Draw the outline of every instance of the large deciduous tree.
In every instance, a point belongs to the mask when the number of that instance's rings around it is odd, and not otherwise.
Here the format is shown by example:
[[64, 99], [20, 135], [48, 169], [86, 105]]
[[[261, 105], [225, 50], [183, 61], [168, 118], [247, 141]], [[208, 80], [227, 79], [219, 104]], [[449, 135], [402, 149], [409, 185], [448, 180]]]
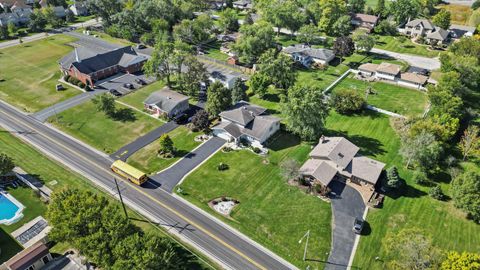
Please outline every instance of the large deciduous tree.
[[3, 153], [0, 153], [0, 177], [10, 172], [14, 169], [15, 165], [13, 159], [7, 155]]
[[403, 23], [410, 19], [416, 18], [420, 11], [420, 5], [418, 1], [404, 0], [395, 0], [390, 3], [389, 8], [389, 14], [392, 15], [396, 22], [399, 24]]
[[480, 155], [480, 129], [478, 126], [470, 125], [464, 132], [464, 133], [459, 144], [459, 147], [461, 151], [463, 156], [463, 160], [464, 160], [468, 159], [466, 158], [472, 155], [476, 156]]
[[238, 31], [239, 27], [238, 18], [237, 12], [233, 9], [228, 8], [226, 9], [220, 13], [220, 17], [219, 22], [221, 28], [225, 33]]
[[114, 98], [110, 95], [105, 93], [97, 96], [91, 101], [96, 105], [97, 111], [99, 111], [105, 113], [108, 117], [112, 117], [115, 115], [116, 109], [115, 102]]
[[193, 126], [194, 129], [204, 131], [208, 129], [210, 124], [209, 117], [209, 113], [204, 110], [198, 110], [193, 116], [191, 122]]
[[316, 26], [312, 24], [306, 24], [300, 28], [296, 37], [297, 41], [308, 45], [312, 45], [317, 43], [320, 39], [320, 32], [317, 26]]
[[208, 80], [208, 73], [204, 65], [199, 61], [198, 61], [196, 57], [189, 55], [183, 63], [186, 71], [179, 74], [179, 80], [180, 89], [187, 94], [192, 97], [196, 97], [198, 96], [200, 84]]
[[343, 57], [351, 55], [354, 51], [355, 49], [355, 45], [351, 37], [343, 36], [335, 39], [333, 46], [333, 50], [336, 55], [340, 57], [340, 61], [343, 61]]
[[144, 64], [143, 69], [145, 73], [149, 76], [153, 76], [160, 80], [166, 79], [168, 85], [171, 85], [172, 65], [172, 56], [174, 52], [174, 44], [165, 36], [157, 42], [153, 51], [150, 59]]
[[469, 169], [454, 179], [452, 183], [452, 196], [455, 206], [465, 211], [471, 219], [480, 224], [480, 173], [474, 169]]
[[347, 11], [345, 1], [331, 0], [320, 0], [321, 12], [321, 16], [318, 24], [321, 30], [329, 34], [332, 34], [333, 26], [338, 20], [342, 15], [347, 15]]
[[400, 149], [400, 153], [403, 157], [407, 167], [409, 167], [412, 163], [418, 166], [424, 170], [428, 170], [433, 168], [437, 163], [440, 157], [442, 150], [440, 143], [436, 141], [435, 137], [433, 134], [423, 131], [419, 134], [414, 136], [407, 136], [407, 138], [404, 138]]
[[222, 83], [218, 82], [214, 82], [214, 83], [210, 85], [207, 91], [207, 96], [206, 111], [212, 116], [216, 117], [221, 112], [231, 106], [231, 91], [225, 87]]
[[295, 85], [289, 89], [286, 101], [282, 105], [282, 109], [285, 115], [285, 118], [287, 129], [297, 135], [306, 140], [314, 140], [321, 136], [320, 135], [324, 128], [325, 120], [328, 115], [329, 107], [320, 89], [311, 86], [299, 85]]
[[101, 17], [105, 26], [110, 26], [113, 22], [113, 21], [112, 17], [116, 14], [120, 13], [122, 10], [122, 6], [120, 2], [119, 1], [103, 0], [88, 0], [87, 5], [90, 11], [100, 17]]
[[258, 23], [260, 24], [246, 25], [241, 25], [240, 32], [242, 37], [236, 41], [232, 48], [239, 56], [240, 61], [249, 65], [253, 65], [264, 52], [270, 48], [274, 48], [274, 32], [271, 25], [266, 23]]
[[353, 40], [355, 44], [356, 50], [360, 52], [370, 52], [371, 50], [374, 46], [376, 42], [374, 37], [364, 32], [355, 32], [353, 36]]
[[441, 9], [434, 17], [433, 15], [432, 21], [435, 25], [443, 29], [449, 29], [451, 22], [451, 13], [448, 11], [444, 9]]
[[358, 91], [350, 89], [339, 89], [332, 94], [331, 101], [332, 106], [338, 113], [343, 114], [349, 114], [361, 111], [366, 103], [365, 99]]
[[295, 83], [297, 75], [293, 66], [293, 61], [291, 57], [287, 55], [282, 53], [277, 53], [276, 49], [270, 49], [261, 55], [258, 61], [257, 67], [259, 72], [267, 76], [272, 84], [276, 87], [283, 90], [284, 92]]
[[232, 88], [232, 104], [235, 104], [240, 101], [248, 99], [247, 98], [246, 90], [246, 86], [245, 84], [241, 78], [237, 78], [234, 83], [233, 87]]

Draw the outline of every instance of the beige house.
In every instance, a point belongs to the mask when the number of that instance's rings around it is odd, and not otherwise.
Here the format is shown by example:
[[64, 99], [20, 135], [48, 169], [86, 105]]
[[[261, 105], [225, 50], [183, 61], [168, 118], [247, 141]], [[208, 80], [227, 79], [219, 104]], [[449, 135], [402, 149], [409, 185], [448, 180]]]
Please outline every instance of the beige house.
[[372, 77], [383, 80], [395, 82], [400, 85], [412, 88], [419, 89], [423, 89], [429, 78], [426, 76], [418, 73], [412, 72], [401, 72], [401, 66], [394, 64], [387, 63], [375, 64], [370, 63], [366, 63], [358, 66], [358, 73], [365, 76]]
[[372, 31], [377, 24], [379, 17], [372, 15], [365, 14], [359, 13], [354, 13], [356, 14], [352, 14], [351, 24], [355, 26], [356, 27], [364, 29], [370, 31], [368, 32]]
[[373, 191], [379, 179], [385, 165], [384, 163], [372, 159], [358, 154], [360, 149], [355, 145], [343, 137], [329, 137], [321, 136], [319, 143], [310, 153], [310, 159], [306, 161], [300, 169], [300, 174], [311, 181], [327, 186], [334, 180], [343, 181], [349, 180], [353, 183], [366, 187]]
[[425, 37], [427, 43], [437, 42], [439, 44], [443, 44], [447, 42], [450, 33], [446, 30], [436, 26], [430, 21], [426, 19], [415, 19], [408, 22], [405, 26], [403, 33], [412, 38], [416, 38], [420, 36]]

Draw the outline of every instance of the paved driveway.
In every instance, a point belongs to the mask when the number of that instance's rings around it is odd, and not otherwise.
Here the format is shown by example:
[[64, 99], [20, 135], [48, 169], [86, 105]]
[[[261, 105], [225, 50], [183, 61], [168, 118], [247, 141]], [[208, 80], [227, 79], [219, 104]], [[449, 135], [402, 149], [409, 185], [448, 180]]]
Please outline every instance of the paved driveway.
[[171, 167], [157, 174], [150, 177], [153, 181], [158, 183], [153, 183], [150, 181], [145, 184], [145, 187], [150, 188], [157, 188], [159, 183], [161, 188], [171, 193], [174, 188], [183, 178], [186, 175], [193, 170], [200, 164], [207, 159], [224, 145], [226, 141], [218, 137], [214, 137], [204, 143], [199, 147], [193, 151], [188, 154], [178, 162]]
[[355, 217], [362, 217], [365, 209], [365, 205], [361, 196], [355, 189], [337, 181], [331, 181], [330, 188], [337, 194], [337, 198], [332, 198], [333, 220], [333, 239], [332, 248], [325, 269], [328, 270], [342, 270], [346, 269], [353, 249], [356, 235], [352, 230], [353, 224]]
[[439, 69], [441, 64], [438, 58], [431, 58], [414, 55], [404, 54], [389, 51], [376, 48], [374, 48], [370, 51], [373, 53], [382, 54], [401, 60], [406, 61], [409, 65], [429, 70], [432, 70]]

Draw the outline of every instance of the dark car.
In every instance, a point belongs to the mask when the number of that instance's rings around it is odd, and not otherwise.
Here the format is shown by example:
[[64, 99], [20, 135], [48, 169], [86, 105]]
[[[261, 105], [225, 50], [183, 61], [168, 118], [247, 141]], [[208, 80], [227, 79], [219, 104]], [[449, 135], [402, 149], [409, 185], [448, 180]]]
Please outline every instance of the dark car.
[[146, 85], [147, 84], [144, 80], [140, 78], [136, 78], [135, 81], [137, 84], [142, 85]]
[[131, 89], [135, 89], [133, 85], [134, 84], [128, 83], [124, 83], [123, 86], [124, 88]]
[[137, 44], [136, 47], [138, 49], [144, 49], [147, 47], [143, 44]]
[[109, 91], [111, 95], [112, 94], [114, 96], [119, 97], [123, 95], [117, 90], [115, 89], [110, 89]]
[[364, 222], [362, 218], [360, 218], [356, 217], [353, 226], [353, 230], [356, 234], [360, 234], [361, 233], [363, 228]]

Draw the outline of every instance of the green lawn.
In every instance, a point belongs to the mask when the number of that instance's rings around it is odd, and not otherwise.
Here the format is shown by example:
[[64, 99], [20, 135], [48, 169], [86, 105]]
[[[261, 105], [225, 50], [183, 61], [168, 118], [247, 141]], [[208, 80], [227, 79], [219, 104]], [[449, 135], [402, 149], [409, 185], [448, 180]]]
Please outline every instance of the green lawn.
[[138, 137], [147, 133], [157, 127], [161, 125], [161, 122], [141, 113], [117, 103], [117, 108], [130, 111], [134, 116], [135, 120], [131, 121], [129, 120], [125, 121], [110, 119], [102, 112], [98, 112], [95, 106], [92, 102], [88, 102], [81, 105], [77, 106], [58, 114], [58, 123], [56, 117], [51, 117], [48, 121], [57, 127], [71, 135], [104, 152], [110, 154], [116, 151], [121, 147], [132, 141]]
[[[306, 161], [311, 146], [302, 143], [295, 137], [281, 132], [269, 146], [271, 150], [267, 158], [269, 163], [265, 164], [263, 158], [247, 150], [243, 150], [227, 153], [219, 152], [193, 173], [181, 185], [184, 191], [182, 196], [206, 211], [213, 214], [282, 257], [303, 269], [308, 265], [318, 268], [323, 268], [323, 263], [314, 261], [302, 262], [303, 246], [298, 243], [299, 239], [309, 230], [311, 230], [310, 240], [308, 248], [308, 258], [322, 261], [326, 259], [326, 253], [330, 250], [331, 232], [331, 209], [330, 204], [324, 202], [318, 198], [305, 194], [297, 188], [288, 185], [285, 180], [281, 177], [278, 164], [286, 158], [293, 158], [301, 162]], [[240, 201], [231, 214], [231, 219], [216, 214], [207, 204], [210, 200], [223, 196], [232, 197]], [[220, 161], [231, 166], [228, 170], [220, 172], [216, 168]]]
[[66, 44], [75, 40], [74, 38], [63, 35], [56, 35], [48, 38], [0, 50], [0, 99], [12, 104], [27, 112], [34, 112], [50, 106], [80, 93], [78, 90], [67, 87], [65, 91], [56, 92], [55, 87], [61, 75], [59, 68], [58, 61], [73, 49]]
[[220, 50], [222, 42], [218, 41], [218, 40], [214, 42], [208, 44], [206, 48], [206, 56], [222, 61], [227, 61], [229, 55], [221, 51]]
[[[408, 186], [404, 188], [405, 194], [400, 197], [387, 197], [382, 209], [370, 209], [367, 220], [371, 228], [371, 234], [362, 237], [356, 255], [353, 266], [363, 269], [386, 269], [385, 265], [379, 261], [375, 261], [375, 257], [379, 256], [381, 260], [387, 262], [390, 258], [386, 258], [386, 251], [381, 244], [387, 232], [395, 232], [400, 229], [415, 227], [419, 228], [432, 237], [435, 245], [444, 250], [452, 250], [478, 252], [478, 243], [480, 243], [480, 226], [466, 219], [464, 214], [453, 207], [452, 202], [441, 202], [433, 199], [427, 195], [428, 188], [414, 184], [411, 180], [411, 171], [404, 169], [401, 156], [397, 153], [401, 143], [399, 138], [390, 126], [388, 117], [372, 112], [367, 112], [362, 115], [350, 116], [342, 116], [333, 112], [328, 118], [326, 125], [331, 134], [337, 134], [344, 135], [360, 147], [363, 154], [370, 156], [388, 164], [386, 168], [394, 165], [398, 167], [401, 178], [406, 180]], [[441, 182], [442, 189], [449, 195], [448, 183]]]
[[180, 126], [168, 134], [174, 143], [174, 145], [177, 150], [174, 158], [165, 159], [157, 156], [157, 154], [159, 147], [159, 140], [157, 140], [132, 155], [126, 162], [148, 174], [155, 173], [168, 167], [188, 153], [201, 143], [194, 141], [194, 137], [202, 133], [199, 132], [193, 132], [184, 126]]
[[402, 44], [396, 37], [390, 36], [385, 36], [375, 35], [376, 41], [375, 49], [377, 48], [395, 52], [408, 54], [417, 55], [428, 57], [436, 57], [439, 55], [439, 51], [433, 51], [429, 49], [427, 45], [422, 45], [416, 44], [407, 38]]
[[1, 249], [0, 256], [0, 264], [1, 264], [9, 259], [19, 252], [23, 249], [21, 245], [7, 233], [0, 227], [0, 251]]
[[377, 7], [378, 0], [366, 0], [365, 6], [366, 5], [368, 7], [370, 7], [374, 9], [375, 9], [376, 5]]
[[156, 81], [152, 83], [133, 92], [118, 99], [118, 101], [125, 103], [140, 110], [144, 109], [143, 101], [152, 93], [156, 91], [160, 90], [166, 85], [164, 81]]
[[363, 96], [365, 96], [365, 92], [369, 85], [369, 84], [376, 93], [374, 94], [369, 94], [367, 98], [367, 103], [376, 107], [407, 116], [418, 116], [422, 114], [426, 107], [427, 97], [425, 93], [418, 90], [410, 89], [387, 83], [381, 82], [376, 82], [370, 83], [355, 79], [351, 75], [344, 79], [333, 89], [333, 93], [341, 89], [353, 89], [359, 92]]

